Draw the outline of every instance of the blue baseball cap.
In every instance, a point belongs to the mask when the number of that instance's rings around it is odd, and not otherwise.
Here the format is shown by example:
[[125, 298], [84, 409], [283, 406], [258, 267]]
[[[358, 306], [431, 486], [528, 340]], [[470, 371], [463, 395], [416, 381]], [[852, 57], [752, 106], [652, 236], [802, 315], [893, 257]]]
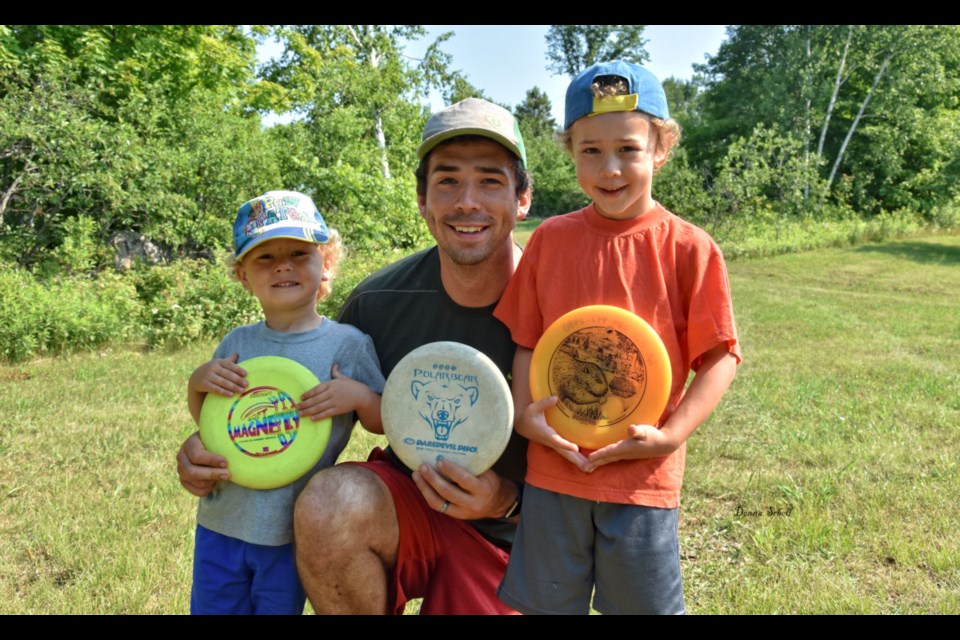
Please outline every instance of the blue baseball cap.
[[[666, 97], [661, 83], [651, 72], [639, 65], [618, 60], [591, 66], [579, 73], [571, 82], [566, 93], [564, 129], [568, 129], [577, 120], [585, 116], [590, 116], [609, 112], [640, 111], [664, 120], [670, 119]], [[596, 97], [591, 90], [591, 86], [599, 76], [617, 76], [623, 78], [628, 84], [629, 95]]]
[[256, 246], [267, 240], [278, 238], [289, 238], [319, 244], [326, 243], [329, 239], [328, 227], [310, 197], [298, 192], [277, 190], [268, 192], [241, 205], [233, 229], [235, 255], [238, 260]]

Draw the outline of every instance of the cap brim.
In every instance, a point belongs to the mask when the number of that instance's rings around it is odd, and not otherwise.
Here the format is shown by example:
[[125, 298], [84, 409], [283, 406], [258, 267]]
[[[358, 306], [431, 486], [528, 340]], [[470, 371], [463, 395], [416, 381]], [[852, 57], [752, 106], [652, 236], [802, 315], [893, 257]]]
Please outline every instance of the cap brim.
[[314, 244], [326, 244], [329, 240], [329, 234], [316, 233], [312, 233], [307, 237], [308, 230], [301, 228], [290, 227], [273, 229], [267, 231], [253, 239], [235, 256], [238, 261], [252, 249], [266, 241], [280, 238], [297, 240]]
[[492, 132], [488, 129], [476, 128], [463, 128], [459, 129], [446, 130], [430, 137], [423, 141], [417, 150], [417, 157], [421, 160], [433, 149], [441, 143], [452, 138], [460, 136], [473, 135], [484, 137], [496, 141], [513, 153], [518, 158], [525, 160], [517, 145], [505, 137]]

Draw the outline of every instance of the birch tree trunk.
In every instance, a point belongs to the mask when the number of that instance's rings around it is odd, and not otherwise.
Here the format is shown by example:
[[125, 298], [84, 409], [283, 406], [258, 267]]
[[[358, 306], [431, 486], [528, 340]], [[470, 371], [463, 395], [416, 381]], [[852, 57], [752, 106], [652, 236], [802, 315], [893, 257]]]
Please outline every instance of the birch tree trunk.
[[852, 24], [848, 31], [847, 37], [842, 55], [838, 65], [837, 75], [835, 80], [833, 89], [825, 115], [823, 125], [818, 142], [817, 151], [818, 155], [822, 155], [826, 136], [829, 128], [829, 124], [839, 91], [846, 78], [843, 78], [843, 73], [852, 37], [854, 27]]
[[885, 73], [893, 54], [891, 50], [884, 59], [875, 77], [871, 87], [864, 99], [856, 116], [850, 126], [836, 157], [827, 181], [824, 192], [824, 198], [830, 190], [837, 171], [842, 160], [849, 142], [861, 119], [877, 86]]
[[[391, 175], [387, 153], [385, 135], [382, 119], [382, 111], [379, 105], [375, 105], [372, 110], [372, 116], [374, 123], [374, 133], [381, 156], [381, 172], [385, 179], [389, 180]], [[348, 26], [349, 32], [357, 44], [358, 48], [362, 49], [367, 48], [369, 53], [370, 65], [375, 74], [379, 67], [380, 57], [379, 53], [373, 45], [368, 45], [363, 42], [352, 26]]]

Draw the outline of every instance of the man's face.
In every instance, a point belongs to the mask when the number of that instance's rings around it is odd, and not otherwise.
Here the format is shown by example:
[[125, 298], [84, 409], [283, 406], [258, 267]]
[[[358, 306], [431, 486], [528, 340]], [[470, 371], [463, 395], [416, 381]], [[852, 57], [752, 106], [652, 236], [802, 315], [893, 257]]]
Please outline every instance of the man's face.
[[440, 249], [458, 265], [472, 265], [481, 263], [497, 252], [512, 251], [512, 232], [517, 222], [524, 218], [530, 206], [531, 199], [529, 190], [519, 197], [516, 193], [516, 180], [513, 167], [514, 157], [506, 148], [491, 140], [455, 141], [436, 147], [428, 158], [425, 195], [418, 196], [419, 209]]

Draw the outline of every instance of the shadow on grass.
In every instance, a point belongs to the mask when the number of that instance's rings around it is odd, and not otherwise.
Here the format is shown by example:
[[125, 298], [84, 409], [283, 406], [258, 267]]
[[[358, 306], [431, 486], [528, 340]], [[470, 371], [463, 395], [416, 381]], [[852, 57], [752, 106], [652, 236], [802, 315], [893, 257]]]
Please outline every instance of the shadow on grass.
[[911, 260], [917, 263], [951, 265], [960, 264], [960, 246], [930, 242], [914, 242], [906, 241], [863, 246], [856, 249], [861, 252], [870, 252], [883, 253]]

